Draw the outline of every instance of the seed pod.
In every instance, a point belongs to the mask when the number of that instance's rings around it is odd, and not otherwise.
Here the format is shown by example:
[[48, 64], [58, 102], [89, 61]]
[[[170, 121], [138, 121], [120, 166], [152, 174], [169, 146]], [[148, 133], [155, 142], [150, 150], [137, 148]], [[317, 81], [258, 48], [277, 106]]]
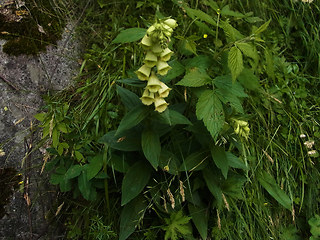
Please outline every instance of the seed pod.
[[166, 62], [162, 61], [158, 61], [157, 64], [157, 73], [161, 75], [162, 76], [166, 75], [171, 68]]
[[151, 69], [151, 68], [146, 65], [144, 65], [141, 67], [135, 72], [137, 76], [140, 80], [148, 80], [150, 75]]

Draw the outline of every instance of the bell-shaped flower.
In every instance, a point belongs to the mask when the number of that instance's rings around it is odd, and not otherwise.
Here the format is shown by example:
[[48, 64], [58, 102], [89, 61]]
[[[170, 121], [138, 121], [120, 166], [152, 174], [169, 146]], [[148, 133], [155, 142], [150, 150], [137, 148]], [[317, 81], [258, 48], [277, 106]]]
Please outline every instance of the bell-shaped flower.
[[178, 26], [177, 22], [173, 19], [168, 19], [164, 21], [164, 25], [165, 24], [172, 28], [173, 29]]
[[160, 83], [161, 87], [158, 91], [158, 93], [161, 98], [165, 98], [168, 97], [169, 93], [171, 89], [172, 88], [170, 88], [165, 84], [162, 82]]
[[145, 35], [141, 41], [141, 46], [142, 44], [143, 48], [147, 49], [151, 48], [151, 47], [153, 44], [152, 40], [149, 36]]
[[147, 88], [150, 92], [154, 93], [158, 92], [158, 91], [161, 87], [161, 82], [153, 71], [152, 72], [147, 84]]
[[150, 75], [151, 70], [150, 66], [149, 68], [146, 64], [142, 66], [135, 72], [137, 76], [140, 80], [148, 80]]
[[157, 62], [157, 60], [158, 60], [156, 55], [153, 52], [149, 51], [148, 51], [144, 60], [145, 65], [146, 65], [151, 68], [155, 66]]
[[172, 33], [173, 33], [173, 29], [167, 25], [165, 24], [161, 25], [163, 26], [163, 32], [166, 37], [171, 37]]
[[159, 112], [160, 113], [165, 111], [168, 105], [164, 99], [160, 97], [156, 97], [154, 102], [155, 106], [155, 110]]
[[154, 44], [151, 49], [153, 53], [156, 53], [154, 54], [159, 55], [163, 50], [163, 49], [159, 43], [155, 44]]
[[143, 104], [146, 105], [150, 105], [154, 102], [155, 94], [151, 92], [147, 89], [145, 89], [141, 98], [140, 98]]
[[162, 61], [158, 61], [157, 64], [157, 73], [161, 75], [162, 76], [166, 75], [167, 73], [171, 68], [167, 63], [168, 62]]
[[156, 29], [154, 25], [150, 26], [147, 30], [147, 34], [150, 36]]
[[162, 51], [164, 52], [161, 52], [160, 56], [160, 60], [162, 61], [166, 61], [165, 62], [170, 60], [171, 56], [173, 55], [173, 51], [172, 51], [168, 48], [167, 48]]

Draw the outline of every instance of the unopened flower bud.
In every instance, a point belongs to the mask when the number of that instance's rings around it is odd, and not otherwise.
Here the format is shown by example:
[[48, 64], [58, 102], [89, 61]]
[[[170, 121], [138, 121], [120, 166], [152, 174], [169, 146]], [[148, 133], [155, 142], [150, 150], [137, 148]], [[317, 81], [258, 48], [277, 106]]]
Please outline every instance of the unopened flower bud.
[[147, 34], [150, 36], [155, 30], [156, 29], [154, 25], [150, 26], [147, 30]]
[[177, 22], [173, 19], [168, 19], [164, 21], [164, 23], [173, 29], [178, 26]]
[[163, 76], [166, 75], [171, 68], [166, 62], [162, 61], [158, 61], [157, 64], [157, 73]]
[[137, 76], [140, 80], [148, 80], [150, 75], [151, 69], [151, 68], [146, 65], [144, 65], [141, 67], [135, 72]]

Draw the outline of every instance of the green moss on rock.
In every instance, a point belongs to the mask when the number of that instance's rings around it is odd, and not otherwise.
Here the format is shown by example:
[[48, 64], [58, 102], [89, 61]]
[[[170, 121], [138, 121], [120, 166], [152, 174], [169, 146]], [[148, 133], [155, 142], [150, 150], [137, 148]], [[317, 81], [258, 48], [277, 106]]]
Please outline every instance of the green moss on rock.
[[[56, 44], [57, 40], [61, 39], [61, 36], [66, 22], [56, 13], [50, 0], [40, 0], [36, 1], [29, 0], [25, 0], [25, 5], [17, 9], [15, 5], [5, 7], [9, 10], [0, 12], [0, 38], [3, 39], [8, 40], [3, 47], [3, 52], [4, 52], [10, 55], [18, 55], [22, 54], [31, 55], [36, 55], [41, 51], [45, 51], [48, 44]], [[7, 15], [9, 14], [21, 15], [21, 21], [9, 20], [14, 18]]]

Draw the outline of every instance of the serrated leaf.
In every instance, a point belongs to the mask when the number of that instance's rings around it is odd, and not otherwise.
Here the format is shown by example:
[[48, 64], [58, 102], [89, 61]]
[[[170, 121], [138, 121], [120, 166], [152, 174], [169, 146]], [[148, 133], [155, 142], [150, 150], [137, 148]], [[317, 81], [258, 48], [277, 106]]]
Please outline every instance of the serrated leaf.
[[122, 206], [126, 204], [136, 197], [144, 188], [147, 184], [150, 178], [151, 174], [151, 169], [146, 162], [142, 161], [139, 161], [129, 168], [123, 179], [122, 186], [122, 191], [121, 204]]
[[258, 34], [261, 33], [266, 30], [269, 25], [271, 21], [271, 19], [269, 20], [262, 25], [256, 30], [255, 29], [254, 34]]
[[86, 169], [87, 175], [87, 179], [88, 181], [95, 177], [99, 172], [101, 169], [103, 165], [103, 162], [102, 155], [96, 155], [90, 160], [89, 165], [88, 163]]
[[112, 42], [113, 43], [125, 43], [134, 42], [139, 40], [143, 38], [146, 33], [146, 29], [140, 28], [128, 28], [130, 29], [126, 29], [120, 32], [117, 36]]
[[206, 208], [202, 208], [189, 203], [188, 206], [189, 210], [192, 220], [198, 231], [199, 232], [202, 239], [207, 239], [208, 229], [208, 225], [209, 213]]
[[217, 146], [212, 146], [211, 148], [211, 152], [212, 158], [215, 164], [221, 171], [225, 179], [227, 179], [228, 172], [229, 168], [229, 162], [225, 151], [224, 148]]
[[76, 164], [77, 165], [72, 165], [68, 170], [65, 175], [66, 180], [67, 179], [71, 179], [76, 177], [80, 175], [83, 168], [83, 166]]
[[291, 201], [287, 194], [279, 187], [275, 180], [271, 175], [264, 171], [263, 171], [261, 175], [258, 179], [260, 183], [274, 199], [278, 201], [282, 206], [291, 211]]
[[210, 57], [206, 55], [199, 55], [185, 61], [186, 62], [185, 65], [187, 70], [200, 69], [198, 70], [204, 72], [212, 65], [212, 61]]
[[156, 169], [157, 169], [159, 162], [160, 155], [161, 151], [160, 137], [159, 136], [156, 132], [149, 129], [145, 129], [142, 133], [141, 142], [143, 152], [145, 156], [152, 166]]
[[254, 74], [252, 70], [245, 68], [244, 68], [240, 75], [238, 77], [239, 82], [246, 88], [250, 90], [256, 90], [260, 88], [261, 87], [259, 82], [259, 78]]
[[120, 96], [121, 100], [125, 107], [129, 110], [131, 110], [136, 107], [140, 105], [142, 105], [142, 103], [139, 97], [134, 93], [128, 90], [117, 85], [116, 87], [117, 91], [117, 92]]
[[266, 48], [265, 51], [266, 68], [267, 75], [273, 80], [275, 80], [274, 64], [273, 57], [273, 56], [270, 50]]
[[258, 54], [254, 46], [254, 45], [247, 43], [243, 43], [244, 42], [240, 43], [236, 43], [236, 45], [241, 51], [244, 55], [251, 58], [255, 61], [258, 62], [259, 58]]
[[147, 204], [146, 203], [142, 197], [137, 197], [127, 204], [126, 204], [122, 210], [120, 218], [120, 229], [119, 240], [126, 240], [134, 231], [139, 222], [139, 220], [143, 218], [144, 212], [147, 208]]
[[228, 66], [231, 72], [233, 82], [234, 81], [235, 81], [242, 71], [244, 66], [243, 65], [243, 59], [241, 51], [236, 47], [235, 46], [231, 48], [228, 54]]
[[143, 105], [139, 105], [134, 108], [125, 115], [121, 121], [115, 135], [119, 135], [120, 133], [137, 125], [143, 120], [146, 118], [149, 113], [149, 109], [145, 106]]
[[241, 33], [230, 24], [226, 21], [220, 21], [220, 25], [219, 25], [223, 30], [228, 39], [229, 42], [234, 42], [238, 40], [243, 39], [244, 37]]
[[213, 80], [213, 84], [219, 89], [224, 91], [223, 92], [226, 94], [228, 93], [237, 97], [248, 97], [248, 96], [244, 91], [243, 87], [237, 82], [232, 83], [232, 79], [230, 75], [223, 75], [217, 77]]
[[166, 83], [167, 83], [173, 79], [181, 75], [185, 72], [185, 67], [177, 60], [173, 60], [169, 62], [168, 63], [171, 68], [171, 69], [166, 76], [162, 79], [160, 80], [162, 81]]
[[196, 114], [198, 119], [203, 121], [208, 130], [213, 138], [216, 139], [218, 135], [224, 124], [225, 119], [224, 118], [224, 113], [222, 105], [219, 99], [213, 90], [205, 90], [200, 96], [196, 106]]
[[204, 0], [203, 3], [208, 6], [210, 6], [213, 10], [218, 11], [219, 7], [217, 3], [215, 2], [217, 1], [209, 0]]
[[181, 210], [177, 212], [173, 212], [170, 216], [170, 219], [166, 218], [165, 217], [166, 226], [162, 227], [166, 232], [165, 235], [165, 240], [171, 239], [172, 240], [177, 240], [187, 235], [191, 234], [191, 226], [187, 224], [190, 221], [191, 217], [184, 216], [182, 210]]
[[225, 5], [222, 9], [220, 13], [221, 13], [222, 16], [231, 16], [239, 18], [241, 18], [245, 17], [245, 15], [239, 12], [237, 12], [230, 10], [230, 9], [229, 5]]
[[216, 26], [217, 24], [215, 20], [209, 15], [202, 11], [198, 9], [193, 9], [186, 7], [185, 8], [185, 9], [187, 13], [191, 18], [195, 18], [196, 17], [203, 21], [204, 21], [212, 25]]
[[189, 70], [189, 71], [184, 77], [184, 78], [177, 83], [175, 84], [178, 85], [189, 87], [198, 87], [203, 86], [210, 83], [211, 82], [211, 78], [210, 77], [205, 71], [198, 68], [193, 68]]
[[60, 133], [56, 127], [54, 127], [52, 133], [52, 145], [54, 148], [58, 148], [57, 147], [59, 143], [59, 139]]

